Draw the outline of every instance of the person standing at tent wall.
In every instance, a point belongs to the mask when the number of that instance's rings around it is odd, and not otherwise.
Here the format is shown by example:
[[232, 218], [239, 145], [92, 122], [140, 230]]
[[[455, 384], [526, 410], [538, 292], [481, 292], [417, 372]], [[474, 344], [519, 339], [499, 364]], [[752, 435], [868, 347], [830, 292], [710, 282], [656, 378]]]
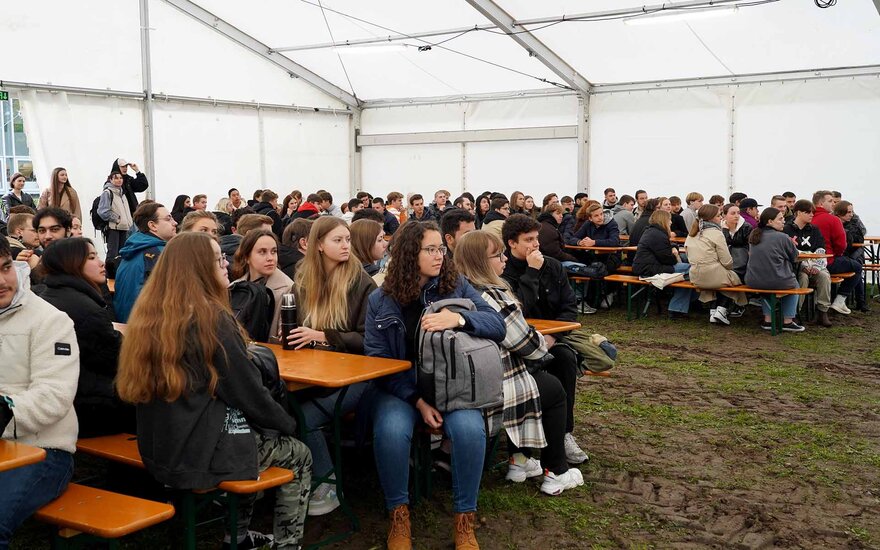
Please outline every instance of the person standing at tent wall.
[[82, 219], [82, 212], [80, 202], [77, 194], [69, 182], [67, 170], [62, 167], [56, 167], [52, 172], [51, 181], [50, 186], [45, 189], [42, 193], [39, 200], [39, 209], [50, 207], [57, 207], [67, 211], [74, 217]]
[[[140, 170], [137, 164], [128, 161], [122, 158], [117, 158], [113, 163], [110, 173], [117, 172], [121, 173], [123, 178], [122, 190], [124, 195], [127, 200], [130, 212], [132, 215], [140, 203], [135, 193], [141, 193], [146, 191], [149, 186], [149, 183], [145, 175]], [[129, 166], [135, 175], [133, 176], [129, 174]], [[110, 181], [109, 176], [105, 184]]]

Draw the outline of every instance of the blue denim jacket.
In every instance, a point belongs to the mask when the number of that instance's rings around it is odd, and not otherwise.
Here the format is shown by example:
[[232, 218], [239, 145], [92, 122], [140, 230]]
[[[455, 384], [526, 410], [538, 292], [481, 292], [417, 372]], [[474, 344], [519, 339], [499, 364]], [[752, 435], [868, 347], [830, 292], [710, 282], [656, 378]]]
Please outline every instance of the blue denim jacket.
[[[406, 359], [406, 336], [401, 304], [379, 287], [369, 296], [364, 343], [365, 355], [397, 359]], [[443, 299], [454, 298], [469, 298], [475, 305], [478, 311], [462, 313], [467, 322], [464, 331], [478, 337], [501, 343], [507, 333], [504, 320], [495, 310], [482, 299], [481, 294], [470, 285], [465, 278], [460, 276], [454, 291], [446, 295], [438, 295], [438, 278], [432, 278], [422, 289], [420, 300], [423, 306]], [[378, 388], [401, 399], [414, 404], [419, 397], [416, 382], [416, 371], [414, 366], [406, 371], [375, 380]]]

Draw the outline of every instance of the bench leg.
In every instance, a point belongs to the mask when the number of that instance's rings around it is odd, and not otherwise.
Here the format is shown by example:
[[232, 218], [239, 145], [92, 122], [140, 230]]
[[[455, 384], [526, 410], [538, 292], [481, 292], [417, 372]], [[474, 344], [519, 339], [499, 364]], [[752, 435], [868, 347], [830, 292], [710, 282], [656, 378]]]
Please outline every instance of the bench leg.
[[184, 492], [181, 499], [181, 507], [183, 526], [184, 544], [185, 550], [196, 550], [196, 514], [195, 495], [190, 492]]
[[230, 550], [237, 550], [237, 525], [239, 517], [239, 500], [237, 495], [229, 492], [227, 495], [228, 519], [228, 525], [227, 529], [230, 537]]
[[[777, 317], [776, 307], [777, 303], [776, 294], [770, 294], [771, 325], [771, 336], [777, 335], [781, 328], [780, 321]], [[780, 315], [781, 315], [781, 310], [779, 311]]]

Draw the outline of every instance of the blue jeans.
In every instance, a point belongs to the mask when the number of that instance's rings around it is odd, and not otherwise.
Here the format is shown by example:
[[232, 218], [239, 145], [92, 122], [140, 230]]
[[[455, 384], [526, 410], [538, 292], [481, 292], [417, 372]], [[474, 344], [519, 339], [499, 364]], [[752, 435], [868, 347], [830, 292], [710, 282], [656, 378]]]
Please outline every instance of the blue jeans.
[[72, 475], [74, 466], [73, 455], [65, 451], [47, 448], [47, 455], [44, 461], [31, 465], [10, 470], [0, 473], [0, 550], [7, 550], [14, 531], [18, 527], [38, 509], [55, 499], [65, 490]]
[[[689, 311], [689, 306], [695, 293], [695, 291], [683, 288], [675, 288], [668, 309], [673, 312], [686, 313]], [[674, 273], [688, 273], [690, 268], [690, 264], [684, 263], [677, 263], [674, 267]]]
[[[409, 477], [409, 459], [414, 427], [421, 419], [421, 415], [415, 407], [397, 397], [378, 390], [373, 406], [374, 456], [388, 511], [409, 501], [408, 487]], [[443, 414], [443, 430], [452, 443], [453, 510], [457, 513], [475, 511], [486, 448], [486, 434], [482, 412], [478, 410], [458, 410]]]
[[[779, 299], [781, 305], [782, 313], [784, 319], [793, 318], [796, 316], [798, 307], [798, 295], [786, 295]], [[766, 316], [772, 316], [769, 304], [769, 298], [762, 297], [761, 302], [763, 314]]]
[[854, 276], [844, 280], [839, 284], [838, 294], [849, 297], [856, 288], [861, 279], [862, 264], [851, 258], [846, 256], [834, 257], [834, 262], [827, 266], [829, 273], [833, 274], [855, 272]]
[[[328, 396], [307, 401], [301, 407], [307, 431], [305, 442], [311, 451], [313, 464], [312, 471], [316, 478], [327, 475], [333, 468], [333, 464], [322, 427], [331, 424], [336, 401], [341, 389]], [[356, 408], [369, 384], [365, 382], [349, 386], [341, 405], [341, 415], [352, 411]]]

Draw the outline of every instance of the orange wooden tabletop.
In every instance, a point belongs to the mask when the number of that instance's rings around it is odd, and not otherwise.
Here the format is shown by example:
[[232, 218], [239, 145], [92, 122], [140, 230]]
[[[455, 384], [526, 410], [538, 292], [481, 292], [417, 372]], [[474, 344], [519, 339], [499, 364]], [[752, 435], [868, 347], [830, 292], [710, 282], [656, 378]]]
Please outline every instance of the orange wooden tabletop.
[[23, 444], [12, 441], [0, 439], [0, 472], [37, 463], [45, 459], [47, 453], [44, 449]]
[[798, 260], [811, 259], [826, 259], [834, 257], [832, 254], [827, 254], [805, 253], [798, 253]]
[[112, 324], [114, 329], [124, 335], [125, 335], [127, 327], [127, 324], [123, 323], [113, 322]]
[[107, 284], [108, 288], [111, 293], [115, 292], [115, 279], [107, 279]]
[[592, 251], [600, 254], [618, 252], [624, 249], [624, 247], [610, 247], [588, 246], [570, 245], [566, 245], [566, 249], [581, 250]]
[[867, 236], [865, 237], [864, 238], [865, 242], [880, 242], [880, 236]]
[[353, 384], [408, 370], [411, 366], [408, 361], [390, 359], [310, 349], [292, 350], [283, 350], [279, 344], [264, 344], [273, 351], [278, 361], [281, 377], [288, 385], [290, 391], [309, 386], [317, 386], [333, 388], [339, 388]]
[[526, 319], [526, 321], [536, 329], [540, 333], [544, 335], [566, 332], [577, 329], [581, 327], [581, 323], [577, 322], [536, 319], [535, 319]]
[[139, 468], [145, 468], [138, 449], [137, 439], [135, 435], [122, 433], [113, 435], [79, 439], [76, 445], [78, 451], [84, 454], [95, 456], [122, 463]]

